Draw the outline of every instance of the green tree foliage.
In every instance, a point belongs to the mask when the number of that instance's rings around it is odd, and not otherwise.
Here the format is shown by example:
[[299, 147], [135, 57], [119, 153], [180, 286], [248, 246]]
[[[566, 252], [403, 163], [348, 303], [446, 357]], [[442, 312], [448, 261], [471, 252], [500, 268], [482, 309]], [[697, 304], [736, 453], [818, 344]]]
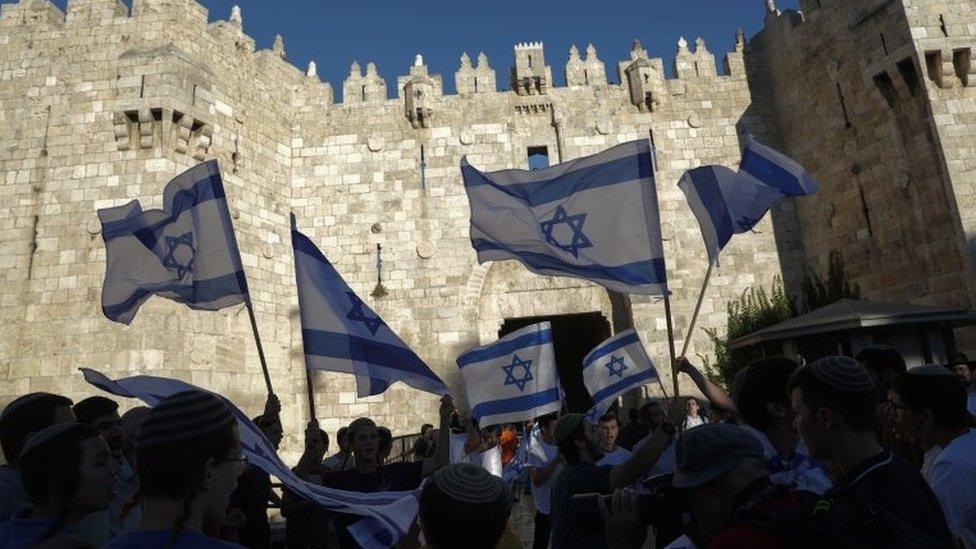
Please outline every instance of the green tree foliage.
[[859, 299], [860, 287], [848, 281], [843, 262], [839, 253], [831, 252], [825, 279], [815, 272], [807, 275], [802, 284], [804, 301], [802, 310], [797, 308], [796, 301], [785, 289], [782, 281], [778, 276], [768, 292], [762, 287], [750, 287], [738, 298], [727, 303], [728, 322], [725, 336], [719, 336], [718, 330], [704, 329], [714, 346], [714, 362], [703, 357], [706, 373], [712, 381], [726, 388], [730, 387], [737, 371], [751, 361], [760, 358], [758, 348], [729, 350], [729, 342], [803, 313], [815, 310], [845, 298]]
[[777, 276], [770, 291], [766, 291], [763, 287], [753, 287], [748, 289], [738, 298], [727, 303], [728, 325], [725, 337], [720, 337], [716, 329], [704, 329], [715, 348], [715, 362], [705, 361], [706, 374], [716, 383], [726, 388], [730, 386], [736, 372], [749, 361], [755, 358], [749, 353], [738, 350], [730, 351], [728, 343], [740, 337], [791, 318], [797, 314], [793, 300], [787, 293], [781, 279]]

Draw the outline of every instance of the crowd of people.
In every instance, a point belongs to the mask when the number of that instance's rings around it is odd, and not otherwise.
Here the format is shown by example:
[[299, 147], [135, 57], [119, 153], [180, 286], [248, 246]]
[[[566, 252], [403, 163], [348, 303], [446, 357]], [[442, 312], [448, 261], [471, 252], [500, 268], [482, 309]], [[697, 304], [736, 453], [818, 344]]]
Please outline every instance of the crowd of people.
[[[705, 399], [683, 398], [649, 402], [628, 411], [624, 426], [615, 407], [594, 423], [579, 413], [550, 414], [521, 425], [483, 426], [462, 418], [449, 396], [442, 399], [438, 425], [425, 424], [412, 448], [393, 457], [393, 433], [368, 418], [358, 418], [334, 434], [337, 451], [329, 456], [330, 436], [311, 421], [304, 432], [305, 447], [293, 472], [306, 481], [351, 492], [418, 491], [419, 515], [401, 547], [644, 548], [930, 547], [976, 548], [976, 390], [968, 358], [957, 355], [951, 365], [908, 368], [894, 349], [877, 347], [864, 350], [854, 358], [830, 356], [802, 366], [786, 358], [763, 359], [741, 369], [728, 393], [683, 357], [677, 365], [696, 385]], [[348, 527], [361, 517], [329, 512], [287, 489], [277, 493], [268, 474], [248, 462], [242, 451], [235, 417], [223, 398], [204, 391], [187, 391], [167, 397], [152, 408], [136, 407], [119, 416], [119, 403], [100, 395], [77, 402], [51, 393], [30, 393], [9, 403], [0, 416], [0, 443], [6, 463], [0, 470], [0, 547], [216, 548], [273, 546], [269, 507], [279, 507], [286, 526], [285, 544], [295, 548], [357, 547]], [[521, 481], [532, 495], [535, 513], [532, 539], [521, 539], [510, 521]], [[254, 422], [276, 448], [283, 438], [279, 401], [272, 394]]]

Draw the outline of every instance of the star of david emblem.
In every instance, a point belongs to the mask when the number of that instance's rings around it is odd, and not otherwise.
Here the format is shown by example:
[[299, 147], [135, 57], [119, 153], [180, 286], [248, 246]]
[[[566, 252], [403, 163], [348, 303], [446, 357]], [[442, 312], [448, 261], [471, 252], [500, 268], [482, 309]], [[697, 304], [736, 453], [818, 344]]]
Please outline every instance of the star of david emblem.
[[[531, 372], [531, 368], [532, 360], [522, 360], [516, 353], [511, 364], [503, 366], [506, 376], [504, 385], [515, 385], [522, 392], [528, 382], [534, 379]], [[520, 377], [516, 377], [515, 368], [524, 368], [524, 374]]]
[[[183, 279], [186, 273], [192, 270], [194, 258], [193, 237], [192, 233], [189, 232], [175, 237], [169, 236], [165, 236], [167, 251], [162, 263], [165, 268], [170, 271], [175, 272], [179, 280]], [[185, 262], [181, 259], [188, 254], [177, 254], [181, 246], [185, 246], [189, 251], [189, 257]]]
[[623, 357], [613, 356], [612, 354], [610, 361], [605, 366], [608, 370], [610, 376], [617, 376], [618, 378], [622, 378], [624, 372], [629, 369]]
[[[583, 232], [583, 227], [587, 213], [569, 215], [562, 206], [558, 206], [552, 219], [540, 223], [544, 235], [548, 243], [571, 254], [578, 259], [580, 249], [592, 247], [592, 243]], [[565, 225], [571, 233], [568, 244], [564, 243], [567, 236], [565, 229], [558, 230], [560, 225]]]
[[375, 336], [379, 328], [383, 325], [383, 321], [377, 316], [369, 316], [366, 311], [363, 301], [353, 292], [347, 292], [352, 305], [346, 317], [351, 320], [363, 322], [371, 334]]

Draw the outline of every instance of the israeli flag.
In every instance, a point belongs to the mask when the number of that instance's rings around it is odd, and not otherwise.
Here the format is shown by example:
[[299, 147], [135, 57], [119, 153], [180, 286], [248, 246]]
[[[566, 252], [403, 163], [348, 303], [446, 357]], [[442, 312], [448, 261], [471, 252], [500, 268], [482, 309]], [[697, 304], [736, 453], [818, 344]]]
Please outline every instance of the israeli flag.
[[587, 412], [587, 418], [594, 423], [604, 414], [618, 396], [630, 390], [640, 387], [659, 377], [655, 368], [646, 352], [635, 330], [631, 329], [622, 332], [604, 341], [591, 351], [583, 360], [583, 376], [584, 384], [595, 405]]
[[167, 184], [163, 194], [163, 209], [143, 211], [138, 199], [122, 206], [98, 210], [106, 252], [106, 269], [102, 294], [102, 310], [109, 319], [126, 324], [130, 323], [141, 305], [153, 294], [183, 303], [194, 309], [216, 310], [248, 300], [248, 291], [217, 162], [208, 161], [185, 171]]
[[394, 382], [401, 381], [414, 388], [440, 395], [449, 393], [447, 386], [346, 283], [341, 276], [310, 239], [298, 231], [294, 215], [292, 215], [292, 237], [305, 361], [307, 369], [342, 372], [356, 375], [359, 398], [383, 393]]
[[494, 425], [527, 420], [560, 410], [561, 404], [561, 395], [555, 363], [550, 322], [543, 322], [517, 330], [491, 344], [469, 350], [457, 358], [457, 363], [460, 367], [473, 417], [477, 419], [481, 428]]
[[818, 183], [795, 161], [749, 137], [738, 172], [722, 166], [709, 165], [687, 171], [679, 181], [679, 185], [699, 223], [710, 261], [717, 263], [719, 254], [734, 234], [741, 234], [751, 230], [774, 204], [787, 197], [811, 194], [819, 189]]
[[[289, 489], [328, 511], [358, 515], [365, 517], [348, 528], [351, 533], [363, 547], [372, 548], [393, 547], [408, 532], [418, 512], [418, 491], [362, 493], [345, 491], [329, 488], [302, 480], [280, 459], [274, 447], [255, 424], [231, 402], [221, 395], [216, 395], [221, 397], [234, 413], [237, 423], [242, 450], [249, 463], [277, 478]], [[140, 399], [151, 407], [170, 395], [189, 390], [207, 391], [180, 380], [141, 375], [116, 380], [112, 380], [100, 372], [86, 368], [80, 368], [86, 381], [98, 388], [116, 396]]]
[[471, 166], [465, 157], [461, 161], [461, 170], [471, 209], [470, 237], [479, 262], [515, 259], [537, 274], [582, 278], [620, 292], [661, 295], [666, 291], [666, 273], [650, 145], [646, 139], [622, 144], [595, 155], [532, 171], [514, 169], [485, 173]]

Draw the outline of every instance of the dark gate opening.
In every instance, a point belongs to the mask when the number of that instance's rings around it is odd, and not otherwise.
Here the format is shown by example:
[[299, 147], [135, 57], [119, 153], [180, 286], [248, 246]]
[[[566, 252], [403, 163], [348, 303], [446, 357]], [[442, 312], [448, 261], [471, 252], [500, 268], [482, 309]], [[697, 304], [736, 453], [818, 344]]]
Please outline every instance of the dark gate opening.
[[566, 396], [566, 402], [570, 412], [586, 412], [593, 403], [583, 383], [582, 372], [582, 360], [594, 347], [612, 335], [609, 321], [599, 312], [587, 313], [514, 318], [505, 319], [499, 331], [499, 338], [530, 325], [549, 320], [552, 326], [554, 351], [560, 383]]

